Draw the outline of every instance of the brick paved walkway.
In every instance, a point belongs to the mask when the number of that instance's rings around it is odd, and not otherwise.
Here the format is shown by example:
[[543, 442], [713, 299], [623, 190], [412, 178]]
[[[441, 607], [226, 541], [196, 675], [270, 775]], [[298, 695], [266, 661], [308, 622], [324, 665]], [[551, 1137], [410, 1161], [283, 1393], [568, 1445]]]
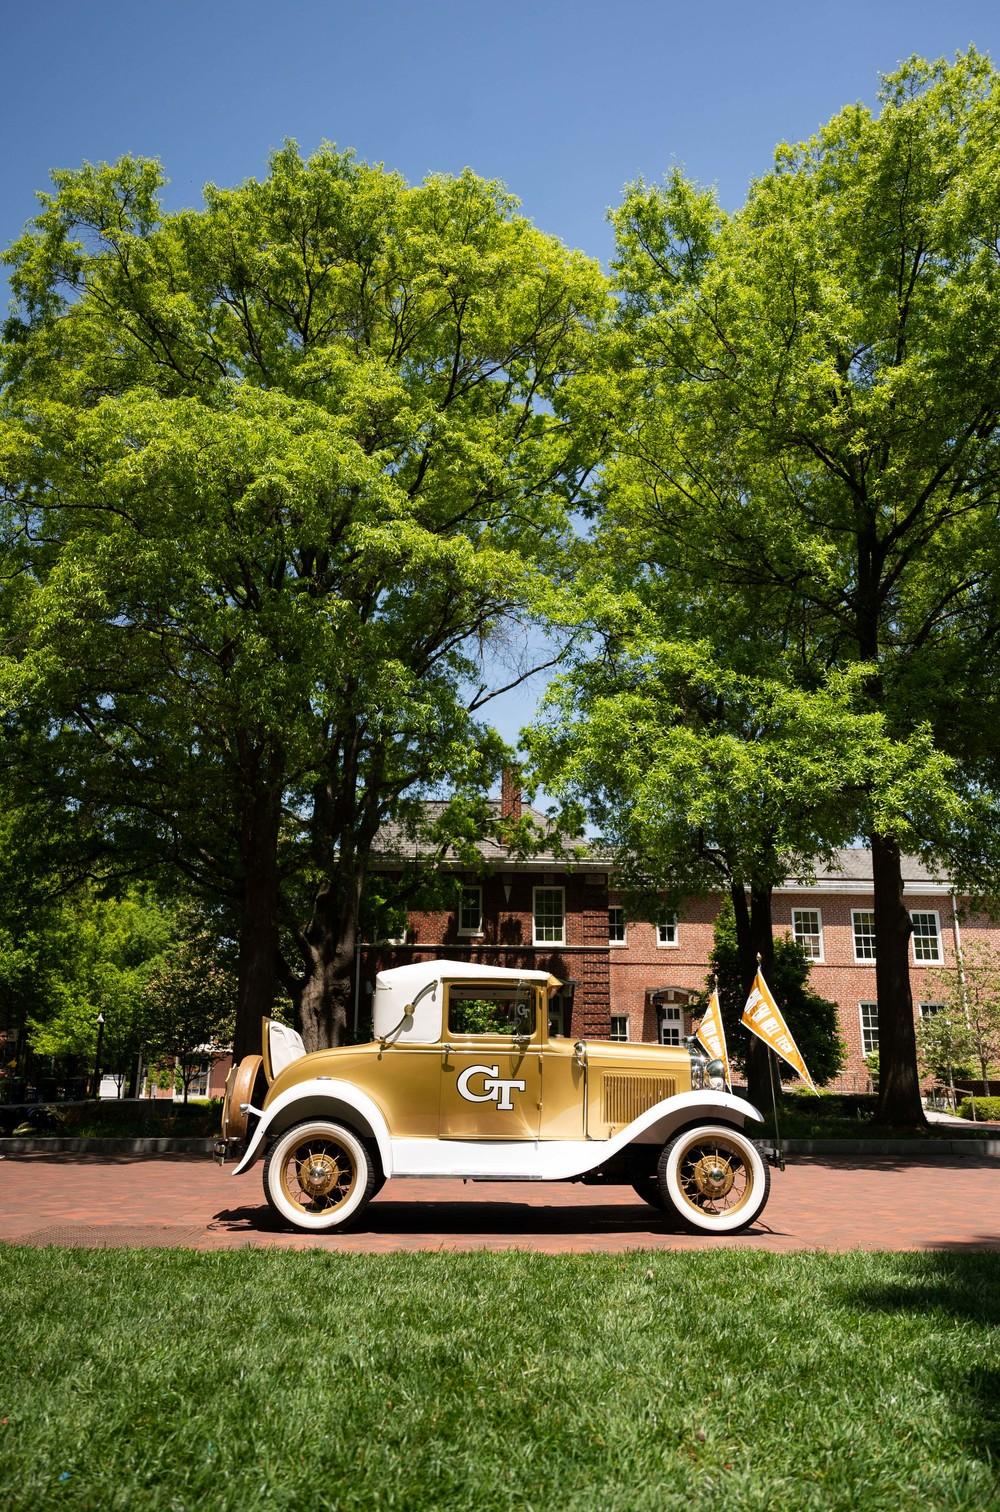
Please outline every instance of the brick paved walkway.
[[22, 1155], [0, 1160], [0, 1241], [71, 1245], [183, 1245], [203, 1250], [261, 1247], [321, 1248], [339, 1252], [526, 1249], [554, 1253], [719, 1247], [788, 1251], [798, 1249], [1000, 1249], [1000, 1162], [960, 1158], [948, 1163], [901, 1163], [885, 1157], [860, 1160], [798, 1158], [772, 1177], [771, 1199], [759, 1222], [746, 1235], [711, 1240], [670, 1232], [660, 1217], [624, 1187], [595, 1188], [572, 1184], [464, 1184], [439, 1180], [391, 1181], [365, 1214], [358, 1229], [340, 1236], [305, 1236], [283, 1226], [263, 1201], [260, 1164], [239, 1179], [199, 1156]]

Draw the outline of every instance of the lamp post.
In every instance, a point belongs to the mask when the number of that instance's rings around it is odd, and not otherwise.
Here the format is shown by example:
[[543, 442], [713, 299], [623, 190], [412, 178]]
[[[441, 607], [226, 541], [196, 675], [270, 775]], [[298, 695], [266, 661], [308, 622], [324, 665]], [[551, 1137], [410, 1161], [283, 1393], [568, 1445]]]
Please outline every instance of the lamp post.
[[105, 1019], [103, 1012], [99, 1012], [97, 1019], [97, 1040], [95, 1057], [92, 1098], [99, 1099], [100, 1091], [100, 1065], [102, 1041]]

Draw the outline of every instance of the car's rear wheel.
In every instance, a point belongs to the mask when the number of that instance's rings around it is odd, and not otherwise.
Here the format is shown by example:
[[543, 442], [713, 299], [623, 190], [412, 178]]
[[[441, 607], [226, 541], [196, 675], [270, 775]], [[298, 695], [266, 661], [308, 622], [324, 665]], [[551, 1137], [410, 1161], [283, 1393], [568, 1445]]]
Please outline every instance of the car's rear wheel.
[[348, 1127], [326, 1119], [312, 1119], [291, 1127], [274, 1142], [266, 1159], [263, 1176], [265, 1196], [274, 1211], [298, 1228], [314, 1232], [340, 1228], [359, 1216], [377, 1188], [382, 1175], [360, 1137]]
[[657, 1167], [658, 1187], [684, 1227], [702, 1233], [736, 1233], [748, 1227], [759, 1217], [768, 1199], [771, 1173], [759, 1151], [741, 1131], [727, 1125], [708, 1125], [686, 1129], [665, 1144]]

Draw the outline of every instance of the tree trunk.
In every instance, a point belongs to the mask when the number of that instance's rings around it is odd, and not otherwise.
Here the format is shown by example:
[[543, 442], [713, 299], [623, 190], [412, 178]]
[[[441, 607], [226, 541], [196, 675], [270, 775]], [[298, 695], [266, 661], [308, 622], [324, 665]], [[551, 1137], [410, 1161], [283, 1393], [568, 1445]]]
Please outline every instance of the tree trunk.
[[909, 970], [909, 941], [913, 926], [904, 902], [899, 844], [891, 837], [873, 833], [869, 838], [872, 856], [876, 953], [876, 987], [879, 1033], [879, 1091], [876, 1115], [878, 1122], [899, 1126], [917, 1127], [926, 1125], [921, 1099], [916, 1056], [915, 1029]]
[[[758, 967], [757, 954], [761, 954], [761, 964], [766, 978], [773, 955], [773, 937], [771, 931], [771, 889], [752, 887], [749, 900], [743, 886], [733, 884], [731, 890], [736, 926], [737, 945], [741, 982], [744, 1000], [749, 996]], [[758, 1037], [747, 1032], [748, 1045], [746, 1049], [747, 1099], [759, 1107], [766, 1108], [770, 1101], [770, 1080], [766, 1047]]]
[[233, 1055], [236, 1064], [246, 1055], [261, 1052], [261, 1019], [271, 1014], [277, 989], [279, 882], [277, 847], [281, 816], [281, 792], [265, 787], [247, 798], [242, 817], [240, 843], [243, 892], [239, 932], [237, 1005]]
[[304, 934], [304, 954], [306, 969], [298, 1000], [300, 1028], [307, 1052], [344, 1043], [351, 1020], [360, 902], [361, 878], [351, 878], [346, 887], [327, 886], [316, 898], [312, 920]]

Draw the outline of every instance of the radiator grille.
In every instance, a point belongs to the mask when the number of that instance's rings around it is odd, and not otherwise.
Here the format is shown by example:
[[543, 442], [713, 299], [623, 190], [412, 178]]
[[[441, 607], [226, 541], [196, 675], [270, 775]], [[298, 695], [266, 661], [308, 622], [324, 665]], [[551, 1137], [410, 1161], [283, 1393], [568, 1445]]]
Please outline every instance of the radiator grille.
[[607, 1073], [603, 1079], [603, 1115], [606, 1123], [620, 1126], [628, 1123], [659, 1101], [675, 1094], [677, 1081], [672, 1077], [637, 1074], [625, 1074]]

